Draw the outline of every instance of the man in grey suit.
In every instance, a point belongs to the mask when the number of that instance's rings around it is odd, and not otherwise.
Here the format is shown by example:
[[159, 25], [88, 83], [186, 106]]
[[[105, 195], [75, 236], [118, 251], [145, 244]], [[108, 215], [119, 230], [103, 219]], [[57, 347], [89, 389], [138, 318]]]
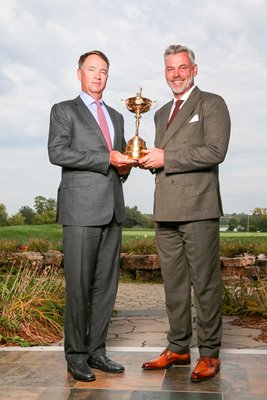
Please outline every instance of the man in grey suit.
[[82, 92], [77, 98], [56, 104], [51, 108], [48, 148], [51, 163], [62, 167], [62, 175], [58, 193], [58, 211], [57, 220], [63, 227], [64, 268], [66, 287], [66, 304], [64, 328], [64, 348], [69, 371], [76, 380], [91, 381], [96, 378], [90, 367], [113, 373], [124, 372], [124, 366], [109, 359], [106, 354], [105, 343], [110, 318], [113, 308], [118, 285], [122, 223], [124, 219], [124, 204], [122, 184], [135, 162], [123, 154], [125, 145], [123, 116], [102, 101], [102, 95], [108, 79], [109, 61], [105, 54], [96, 50], [84, 54], [80, 57], [77, 74], [81, 84]]
[[156, 238], [166, 297], [166, 305], [170, 328], [168, 334], [168, 346], [160, 357], [144, 363], [142, 367], [146, 370], [167, 368], [173, 365], [190, 364], [190, 346], [192, 335], [191, 302], [191, 284], [193, 285], [195, 303], [197, 314], [197, 334], [200, 357], [191, 375], [191, 382], [199, 382], [213, 377], [220, 369], [219, 355], [222, 331], [221, 310], [221, 280], [219, 242], [219, 219], [223, 212], [219, 187], [218, 166], [224, 160], [227, 151], [230, 133], [230, 119], [227, 107], [223, 99], [218, 95], [202, 91], [194, 84], [194, 78], [197, 74], [198, 70], [193, 51], [182, 45], [170, 45], [164, 53], [165, 67], [165, 78], [173, 93], [174, 100], [169, 102], [155, 113], [155, 148], [147, 150], [145, 155], [139, 162], [141, 168], [154, 170], [156, 174], [155, 183], [154, 213], [156, 228]]

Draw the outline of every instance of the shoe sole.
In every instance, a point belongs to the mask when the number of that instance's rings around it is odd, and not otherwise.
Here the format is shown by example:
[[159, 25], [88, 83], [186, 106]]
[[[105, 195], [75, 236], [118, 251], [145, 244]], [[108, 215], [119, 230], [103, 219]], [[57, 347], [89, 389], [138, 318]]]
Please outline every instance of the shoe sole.
[[107, 373], [115, 373], [115, 374], [119, 373], [123, 373], [125, 370], [126, 369], [116, 370], [112, 370], [104, 369], [104, 368], [94, 364], [90, 364], [90, 367], [96, 369], [100, 370]]
[[157, 370], [168, 369], [172, 367], [181, 366], [190, 365], [191, 363], [191, 361], [183, 361], [181, 362], [175, 362], [164, 367], [155, 368], [145, 367], [142, 366], [143, 369], [146, 370]]

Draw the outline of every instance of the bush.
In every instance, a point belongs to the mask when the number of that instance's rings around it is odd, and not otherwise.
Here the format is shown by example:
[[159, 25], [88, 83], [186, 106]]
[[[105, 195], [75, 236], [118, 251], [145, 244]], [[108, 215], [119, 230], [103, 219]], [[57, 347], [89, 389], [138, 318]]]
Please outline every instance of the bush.
[[9, 252], [9, 253], [18, 251], [20, 246], [24, 245], [27, 246], [29, 251], [44, 253], [53, 248], [53, 250], [62, 250], [62, 243], [61, 241], [57, 243], [53, 246], [52, 242], [49, 240], [45, 238], [41, 238], [35, 237], [37, 238], [30, 238], [26, 240], [23, 241], [19, 240], [8, 239], [0, 240], [0, 252]]
[[267, 245], [266, 241], [258, 241], [250, 239], [246, 240], [222, 239], [220, 243], [221, 256], [230, 257], [234, 257], [240, 255], [247, 254], [256, 255], [254, 256], [261, 254], [267, 254]]
[[64, 280], [62, 270], [58, 267], [54, 267], [44, 268], [40, 266], [34, 267], [21, 261], [20, 267], [15, 267], [15, 261], [7, 273], [1, 271], [0, 288], [0, 300], [1, 305], [0, 314], [0, 343], [6, 344], [11, 343], [17, 343], [24, 346], [54, 343], [63, 337], [63, 318], [65, 302], [65, 297]]
[[245, 316], [250, 315], [267, 317], [267, 281], [259, 279], [256, 281], [251, 281], [247, 279], [239, 279], [238, 281], [236, 280], [228, 281], [223, 283], [222, 299], [223, 307], [223, 313], [226, 315], [241, 315]]
[[0, 252], [16, 252], [18, 248], [18, 242], [16, 240], [8, 239], [3, 239], [5, 240], [0, 240]]
[[153, 254], [157, 254], [157, 252], [156, 243], [154, 239], [150, 239], [146, 238], [148, 239], [136, 239], [130, 240], [124, 243], [122, 243], [122, 253], [132, 254], [141, 255]]
[[27, 243], [29, 250], [30, 251], [39, 252], [41, 253], [46, 252], [52, 248], [52, 244], [48, 239], [42, 238], [32, 238], [28, 239]]
[[[234, 257], [239, 255], [248, 254], [255, 255], [263, 254], [267, 254], [267, 240], [254, 240], [250, 238], [241, 240], [229, 238], [230, 239], [222, 239], [220, 243], [220, 248], [221, 256], [228, 257]], [[157, 254], [157, 248], [155, 239], [148, 238], [144, 239], [134, 238], [136, 239], [131, 239], [122, 243], [122, 252], [124, 253], [140, 255], [141, 254]]]

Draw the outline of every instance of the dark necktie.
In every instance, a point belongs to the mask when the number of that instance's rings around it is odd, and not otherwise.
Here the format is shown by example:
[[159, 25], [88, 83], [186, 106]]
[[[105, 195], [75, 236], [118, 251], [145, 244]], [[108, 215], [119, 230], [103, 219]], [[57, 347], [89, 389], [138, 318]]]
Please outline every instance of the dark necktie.
[[183, 100], [177, 100], [175, 104], [175, 106], [172, 113], [170, 118], [167, 124], [166, 130], [167, 128], [168, 130], [168, 128], [174, 119], [174, 118], [179, 110], [181, 105], [183, 102]]
[[112, 146], [110, 134], [107, 121], [103, 110], [100, 102], [98, 101], [96, 101], [98, 118], [100, 128], [107, 143], [109, 151], [113, 150], [112, 149]]

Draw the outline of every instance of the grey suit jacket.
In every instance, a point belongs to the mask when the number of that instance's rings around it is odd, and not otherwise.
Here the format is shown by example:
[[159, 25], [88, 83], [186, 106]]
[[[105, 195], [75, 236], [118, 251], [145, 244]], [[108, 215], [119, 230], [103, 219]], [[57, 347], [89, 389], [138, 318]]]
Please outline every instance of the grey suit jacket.
[[196, 86], [166, 132], [166, 127], [172, 104], [170, 101], [155, 113], [155, 124], [156, 130], [155, 147], [164, 149], [164, 168], [156, 170], [156, 183], [154, 205], [155, 221], [192, 221], [206, 219], [217, 218], [221, 216], [223, 212], [219, 185], [218, 166], [225, 158], [228, 146], [230, 133], [230, 118], [227, 106], [222, 98], [218, 95], [202, 91]]
[[[58, 210], [57, 221], [63, 225], [89, 226], [104, 225], [110, 222], [114, 214], [118, 222], [124, 222], [124, 203], [122, 185], [122, 180], [115, 168], [109, 165], [109, 152], [105, 140], [97, 122], [79, 96], [75, 99], [62, 102], [54, 105], [51, 110], [48, 146], [49, 159], [51, 163], [62, 167], [62, 177], [58, 192]], [[124, 137], [124, 123], [122, 115], [106, 105], [114, 126], [114, 139], [113, 150], [124, 151], [126, 144]]]

